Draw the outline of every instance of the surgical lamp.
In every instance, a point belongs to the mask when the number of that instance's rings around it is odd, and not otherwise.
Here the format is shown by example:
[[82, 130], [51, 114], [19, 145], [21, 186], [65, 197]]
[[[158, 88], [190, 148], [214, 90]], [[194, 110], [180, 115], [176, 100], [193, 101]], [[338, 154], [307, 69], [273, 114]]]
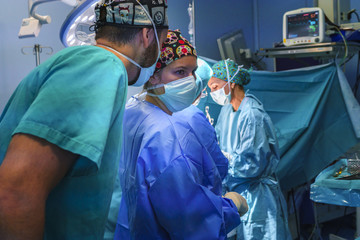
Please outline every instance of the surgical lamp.
[[[35, 12], [35, 11], [38, 6], [39, 5], [43, 3], [55, 1], [60, 1], [58, 0], [28, 0], [29, 18], [23, 18], [22, 23], [18, 36], [20, 38], [33, 37], [37, 37], [43, 24], [49, 24], [51, 21], [51, 17], [47, 15], [45, 16], [40, 15], [36, 13]], [[77, 4], [77, 0], [59, 0], [62, 2], [75, 7]]]
[[80, 45], [95, 45], [95, 32], [90, 30], [90, 27], [95, 24], [95, 15], [94, 8], [96, 4], [100, 0], [78, 0], [78, 5], [68, 16], [64, 22], [61, 28], [60, 33], [60, 38], [62, 42], [65, 47]]

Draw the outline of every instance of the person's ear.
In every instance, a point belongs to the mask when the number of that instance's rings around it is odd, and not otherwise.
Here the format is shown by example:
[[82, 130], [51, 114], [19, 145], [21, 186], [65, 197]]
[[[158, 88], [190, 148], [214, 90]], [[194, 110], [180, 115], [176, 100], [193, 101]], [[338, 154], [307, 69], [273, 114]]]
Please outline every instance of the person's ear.
[[232, 89], [234, 89], [236, 85], [235, 83], [230, 83], [231, 90]]
[[150, 28], [143, 28], [141, 32], [141, 37], [144, 48], [148, 48], [151, 44], [153, 41], [155, 37], [154, 32], [154, 30]]

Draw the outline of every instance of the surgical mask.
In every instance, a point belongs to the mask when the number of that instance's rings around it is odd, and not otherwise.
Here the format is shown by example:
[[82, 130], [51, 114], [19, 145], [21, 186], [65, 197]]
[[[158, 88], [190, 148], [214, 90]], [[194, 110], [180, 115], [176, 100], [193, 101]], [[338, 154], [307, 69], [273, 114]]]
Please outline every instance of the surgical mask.
[[[130, 86], [141, 86], [145, 84], [155, 72], [156, 64], [160, 56], [160, 51], [155, 62], [152, 66], [146, 68], [142, 67], [137, 63], [123, 54], [119, 53], [121, 55], [132, 63], [136, 66], [140, 68], [140, 73], [138, 78], [136, 82]], [[159, 43], [158, 41], [158, 45], [159, 47]]]
[[150, 20], [153, 26], [154, 31], [158, 49], [158, 54], [157, 58], [152, 66], [146, 68], [141, 66], [136, 62], [130, 58], [123, 54], [110, 47], [98, 44], [99, 45], [107, 48], [112, 50], [125, 58], [140, 69], [140, 73], [138, 78], [136, 82], [130, 86], [141, 86], [145, 84], [155, 72], [156, 64], [158, 60], [160, 57], [160, 45], [156, 29], [156, 27], [151, 17], [148, 12], [141, 3], [137, 0], [136, 0], [138, 4], [142, 7], [147, 16]]
[[196, 92], [196, 86], [195, 79], [193, 75], [180, 79], [174, 81], [166, 84], [157, 85], [153, 87], [148, 89], [149, 90], [161, 87], [164, 87], [165, 93], [160, 95], [156, 95], [148, 92], [149, 96], [154, 96], [159, 98], [171, 112], [177, 112], [182, 110], [190, 106], [194, 100]]
[[228, 85], [230, 86], [228, 81], [221, 89], [220, 89], [213, 92], [210, 92], [210, 94], [212, 98], [217, 104], [221, 105], [225, 105], [229, 103], [230, 101], [230, 87], [229, 90], [229, 94], [226, 94], [224, 88]]
[[[227, 60], [225, 60], [225, 64], [226, 68], [228, 82], [220, 89], [213, 92], [210, 92], [210, 94], [212, 98], [217, 104], [221, 105], [225, 105], [229, 103], [230, 101], [230, 82], [237, 74], [240, 70], [242, 66], [239, 66], [237, 70], [231, 79], [230, 78], [229, 70], [228, 69]], [[229, 87], [229, 94], [226, 94], [224, 89], [227, 84]]]

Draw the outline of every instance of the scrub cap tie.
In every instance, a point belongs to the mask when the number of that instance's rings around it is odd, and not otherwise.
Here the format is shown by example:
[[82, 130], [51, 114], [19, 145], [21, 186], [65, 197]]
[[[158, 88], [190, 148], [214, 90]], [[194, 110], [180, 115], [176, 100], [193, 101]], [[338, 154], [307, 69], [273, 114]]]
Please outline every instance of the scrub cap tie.
[[[153, 26], [148, 16], [149, 13], [157, 29], [158, 28], [168, 28], [167, 7], [167, 0], [102, 0], [95, 6], [96, 24], [97, 28], [106, 25], [112, 25], [126, 27], [151, 27]], [[147, 14], [145, 10], [148, 12]]]
[[197, 57], [197, 53], [195, 49], [188, 40], [184, 38], [181, 34], [179, 30], [168, 30], [167, 38], [162, 46], [160, 57], [156, 65], [155, 73], [159, 71], [174, 61], [182, 57], [187, 56], [193, 56]]
[[213, 77], [221, 79], [225, 81], [228, 81], [228, 75], [231, 83], [234, 83], [240, 85], [247, 85], [250, 81], [251, 80], [249, 70], [242, 68], [236, 63], [233, 61], [229, 59], [225, 60], [223, 60], [218, 62], [214, 64], [212, 68], [213, 72]]

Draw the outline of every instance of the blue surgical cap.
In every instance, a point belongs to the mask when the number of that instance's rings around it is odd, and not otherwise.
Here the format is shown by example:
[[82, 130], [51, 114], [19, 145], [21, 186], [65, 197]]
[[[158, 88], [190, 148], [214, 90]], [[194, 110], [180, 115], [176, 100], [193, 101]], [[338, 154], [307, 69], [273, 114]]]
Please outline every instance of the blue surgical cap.
[[212, 76], [213, 72], [211, 68], [207, 62], [198, 57], [197, 59], [197, 63], [198, 67], [196, 71], [195, 70], [196, 78], [196, 88], [197, 86], [196, 93], [196, 97], [198, 97], [203, 89], [206, 87], [209, 80]]

